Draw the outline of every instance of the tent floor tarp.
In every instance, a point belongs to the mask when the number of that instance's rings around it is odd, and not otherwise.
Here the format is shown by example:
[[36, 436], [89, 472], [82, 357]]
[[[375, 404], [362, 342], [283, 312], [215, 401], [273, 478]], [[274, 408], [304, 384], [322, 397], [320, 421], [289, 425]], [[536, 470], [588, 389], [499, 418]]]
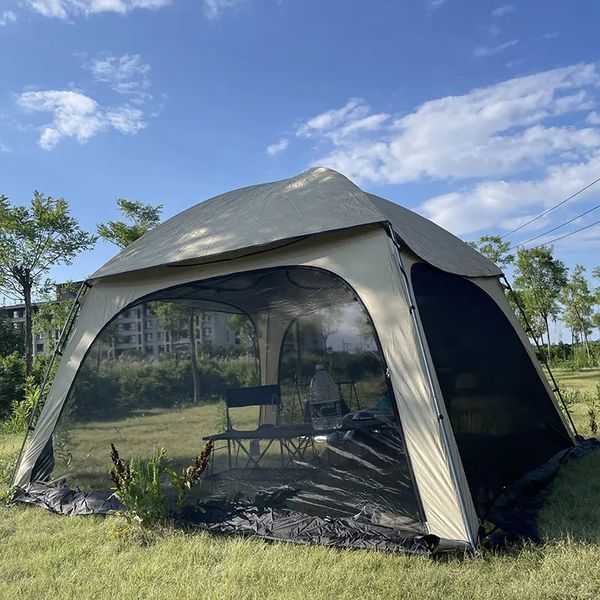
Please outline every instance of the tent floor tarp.
[[[313, 544], [340, 548], [369, 549], [431, 556], [438, 548], [439, 539], [435, 536], [374, 525], [358, 515], [353, 518], [319, 518], [288, 509], [258, 506], [247, 503], [234, 503], [221, 500], [210, 500], [202, 503], [200, 510], [191, 506], [174, 517], [175, 524], [186, 529], [201, 529], [214, 534], [251, 536], [270, 541], [284, 541], [302, 544]], [[585, 440], [581, 439], [576, 447], [559, 452], [543, 465], [533, 470], [507, 487], [491, 508], [487, 519], [496, 527], [483, 541], [487, 547], [496, 547], [509, 541], [526, 540], [541, 542], [536, 519], [561, 467], [571, 458], [578, 458], [600, 448], [600, 441], [592, 438]], [[65, 479], [52, 484], [32, 483], [17, 491], [14, 499], [20, 502], [40, 506], [57, 514], [72, 515], [106, 514], [125, 509], [109, 491], [77, 491], [69, 488]]]

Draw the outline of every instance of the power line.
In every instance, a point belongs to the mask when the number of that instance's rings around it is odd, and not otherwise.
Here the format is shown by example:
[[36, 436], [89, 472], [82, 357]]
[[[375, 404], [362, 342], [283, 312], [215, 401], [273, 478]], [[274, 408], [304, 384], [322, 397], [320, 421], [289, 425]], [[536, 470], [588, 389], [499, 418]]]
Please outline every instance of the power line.
[[565, 199], [556, 204], [525, 223], [516, 228], [502, 236], [501, 235], [501, 240], [513, 234], [541, 218], [580, 194], [600, 181], [600, 177], [591, 183], [580, 189]]
[[547, 245], [575, 234], [590, 228], [596, 225], [600, 224], [600, 220], [594, 222], [583, 227], [568, 233], [553, 239], [547, 242], [534, 246], [529, 249], [532, 249]]
[[599, 208], [600, 208], [600, 204], [599, 204], [591, 208], [563, 223], [552, 228], [540, 234], [525, 241], [521, 242], [515, 246], [517, 248], [542, 237], [559, 229], [588, 214]]

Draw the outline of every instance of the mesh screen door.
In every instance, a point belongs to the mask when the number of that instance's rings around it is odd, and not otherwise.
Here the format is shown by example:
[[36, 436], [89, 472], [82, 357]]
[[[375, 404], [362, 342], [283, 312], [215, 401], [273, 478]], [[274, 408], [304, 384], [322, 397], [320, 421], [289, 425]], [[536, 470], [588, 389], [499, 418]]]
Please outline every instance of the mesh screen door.
[[464, 278], [446, 273], [425, 264], [414, 264], [411, 273], [413, 287], [430, 351], [457, 442], [473, 498], [480, 516], [484, 514], [503, 487], [546, 461], [555, 453], [571, 445], [571, 440], [538, 374], [517, 334], [496, 303], [483, 290]]
[[[193, 501], [221, 498], [261, 503], [276, 501], [286, 508], [308, 515], [353, 518], [362, 523], [422, 532], [422, 519], [393, 394], [385, 376], [385, 365], [369, 315], [352, 289], [340, 277], [315, 268], [289, 267], [254, 271], [186, 284], [160, 291], [127, 308], [108, 325], [94, 343], [78, 373], [52, 439], [54, 468], [52, 478], [65, 476], [73, 489], [109, 489], [110, 443], [116, 445], [122, 457], [148, 458], [156, 446], [164, 447], [175, 469], [188, 465], [209, 438], [216, 444], [212, 463]], [[327, 397], [316, 407], [314, 377], [318, 370], [328, 378]], [[272, 418], [263, 419], [266, 409]]]

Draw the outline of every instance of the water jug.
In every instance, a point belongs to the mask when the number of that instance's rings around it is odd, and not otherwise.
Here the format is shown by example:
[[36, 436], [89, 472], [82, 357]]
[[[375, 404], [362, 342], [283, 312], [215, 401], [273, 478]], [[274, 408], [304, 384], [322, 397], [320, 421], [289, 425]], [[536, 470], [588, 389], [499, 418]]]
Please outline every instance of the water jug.
[[339, 389], [323, 365], [317, 365], [315, 374], [310, 382], [309, 393], [309, 401], [311, 420], [314, 429], [319, 430], [338, 429], [342, 423], [342, 414]]

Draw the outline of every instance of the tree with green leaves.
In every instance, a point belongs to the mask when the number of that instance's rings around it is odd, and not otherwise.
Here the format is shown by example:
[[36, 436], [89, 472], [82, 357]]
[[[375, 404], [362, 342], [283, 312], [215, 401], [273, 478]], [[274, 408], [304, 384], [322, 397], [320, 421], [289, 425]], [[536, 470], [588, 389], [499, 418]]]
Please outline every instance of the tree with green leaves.
[[155, 205], [147, 204], [137, 201], [130, 201], [120, 197], [117, 201], [117, 205], [125, 220], [123, 221], [110, 221], [97, 225], [97, 234], [104, 240], [114, 244], [120, 248], [125, 248], [160, 223], [163, 204]]
[[560, 299], [564, 307], [563, 318], [565, 324], [573, 330], [578, 332], [585, 347], [587, 356], [591, 356], [589, 341], [588, 337], [592, 331], [595, 299], [585, 276], [585, 267], [581, 265], [576, 265], [561, 292]]
[[515, 277], [514, 286], [517, 292], [524, 301], [524, 307], [530, 320], [534, 323], [537, 319], [542, 322], [545, 330], [547, 347], [549, 357], [551, 349], [550, 321], [557, 318], [560, 314], [559, 297], [560, 292], [567, 282], [567, 271], [565, 265], [552, 255], [552, 247], [541, 246], [529, 249], [520, 248], [517, 252], [515, 264]]
[[543, 335], [545, 331], [545, 326], [543, 318], [538, 314], [533, 305], [533, 295], [524, 290], [513, 289], [511, 294], [509, 291], [506, 296], [522, 328], [527, 331], [529, 326], [529, 335], [533, 338], [537, 345], [543, 346]]
[[493, 235], [483, 235], [478, 240], [467, 244], [482, 254], [501, 269], [514, 262], [515, 256], [511, 252], [511, 246], [510, 242], [504, 241], [501, 236]]
[[171, 345], [173, 346], [176, 339], [187, 330], [187, 337], [189, 341], [186, 345], [189, 352], [191, 365], [193, 385], [193, 401], [195, 405], [199, 402], [200, 390], [200, 378], [197, 360], [197, 348], [196, 319], [197, 313], [193, 308], [170, 302], [157, 302], [150, 303], [151, 308], [158, 317], [160, 325], [164, 330], [168, 332], [171, 338]]
[[0, 356], [3, 357], [16, 352], [19, 354], [23, 354], [24, 344], [23, 334], [6, 318], [2, 315], [0, 315]]
[[60, 264], [71, 264], [76, 255], [93, 247], [97, 237], [82, 230], [76, 218], [71, 215], [68, 202], [62, 198], [47, 196], [35, 191], [30, 207], [18, 205], [11, 206], [7, 197], [0, 195], [0, 290], [5, 296], [23, 301], [25, 305], [24, 343], [27, 375], [31, 373], [33, 362], [33, 346], [32, 333], [33, 313], [32, 302], [44, 276], [51, 268]]
[[[600, 337], [600, 310], [596, 310], [592, 317], [593, 326], [597, 328]], [[595, 303], [596, 307], [600, 307], [600, 286], [595, 288], [594, 294], [595, 298]], [[593, 277], [600, 280], [600, 266], [593, 268], [592, 273]]]
[[233, 314], [227, 317], [227, 325], [231, 330], [242, 345], [247, 348], [256, 348], [257, 342], [254, 324], [248, 316], [244, 314]]
[[40, 302], [37, 309], [33, 317], [33, 333], [42, 336], [46, 341], [46, 347], [48, 351], [52, 352], [55, 348], [58, 342], [60, 334], [66, 323], [73, 304], [73, 299], [76, 295], [78, 290], [79, 284], [71, 281], [61, 284], [60, 288], [52, 281], [48, 281], [40, 291]]

